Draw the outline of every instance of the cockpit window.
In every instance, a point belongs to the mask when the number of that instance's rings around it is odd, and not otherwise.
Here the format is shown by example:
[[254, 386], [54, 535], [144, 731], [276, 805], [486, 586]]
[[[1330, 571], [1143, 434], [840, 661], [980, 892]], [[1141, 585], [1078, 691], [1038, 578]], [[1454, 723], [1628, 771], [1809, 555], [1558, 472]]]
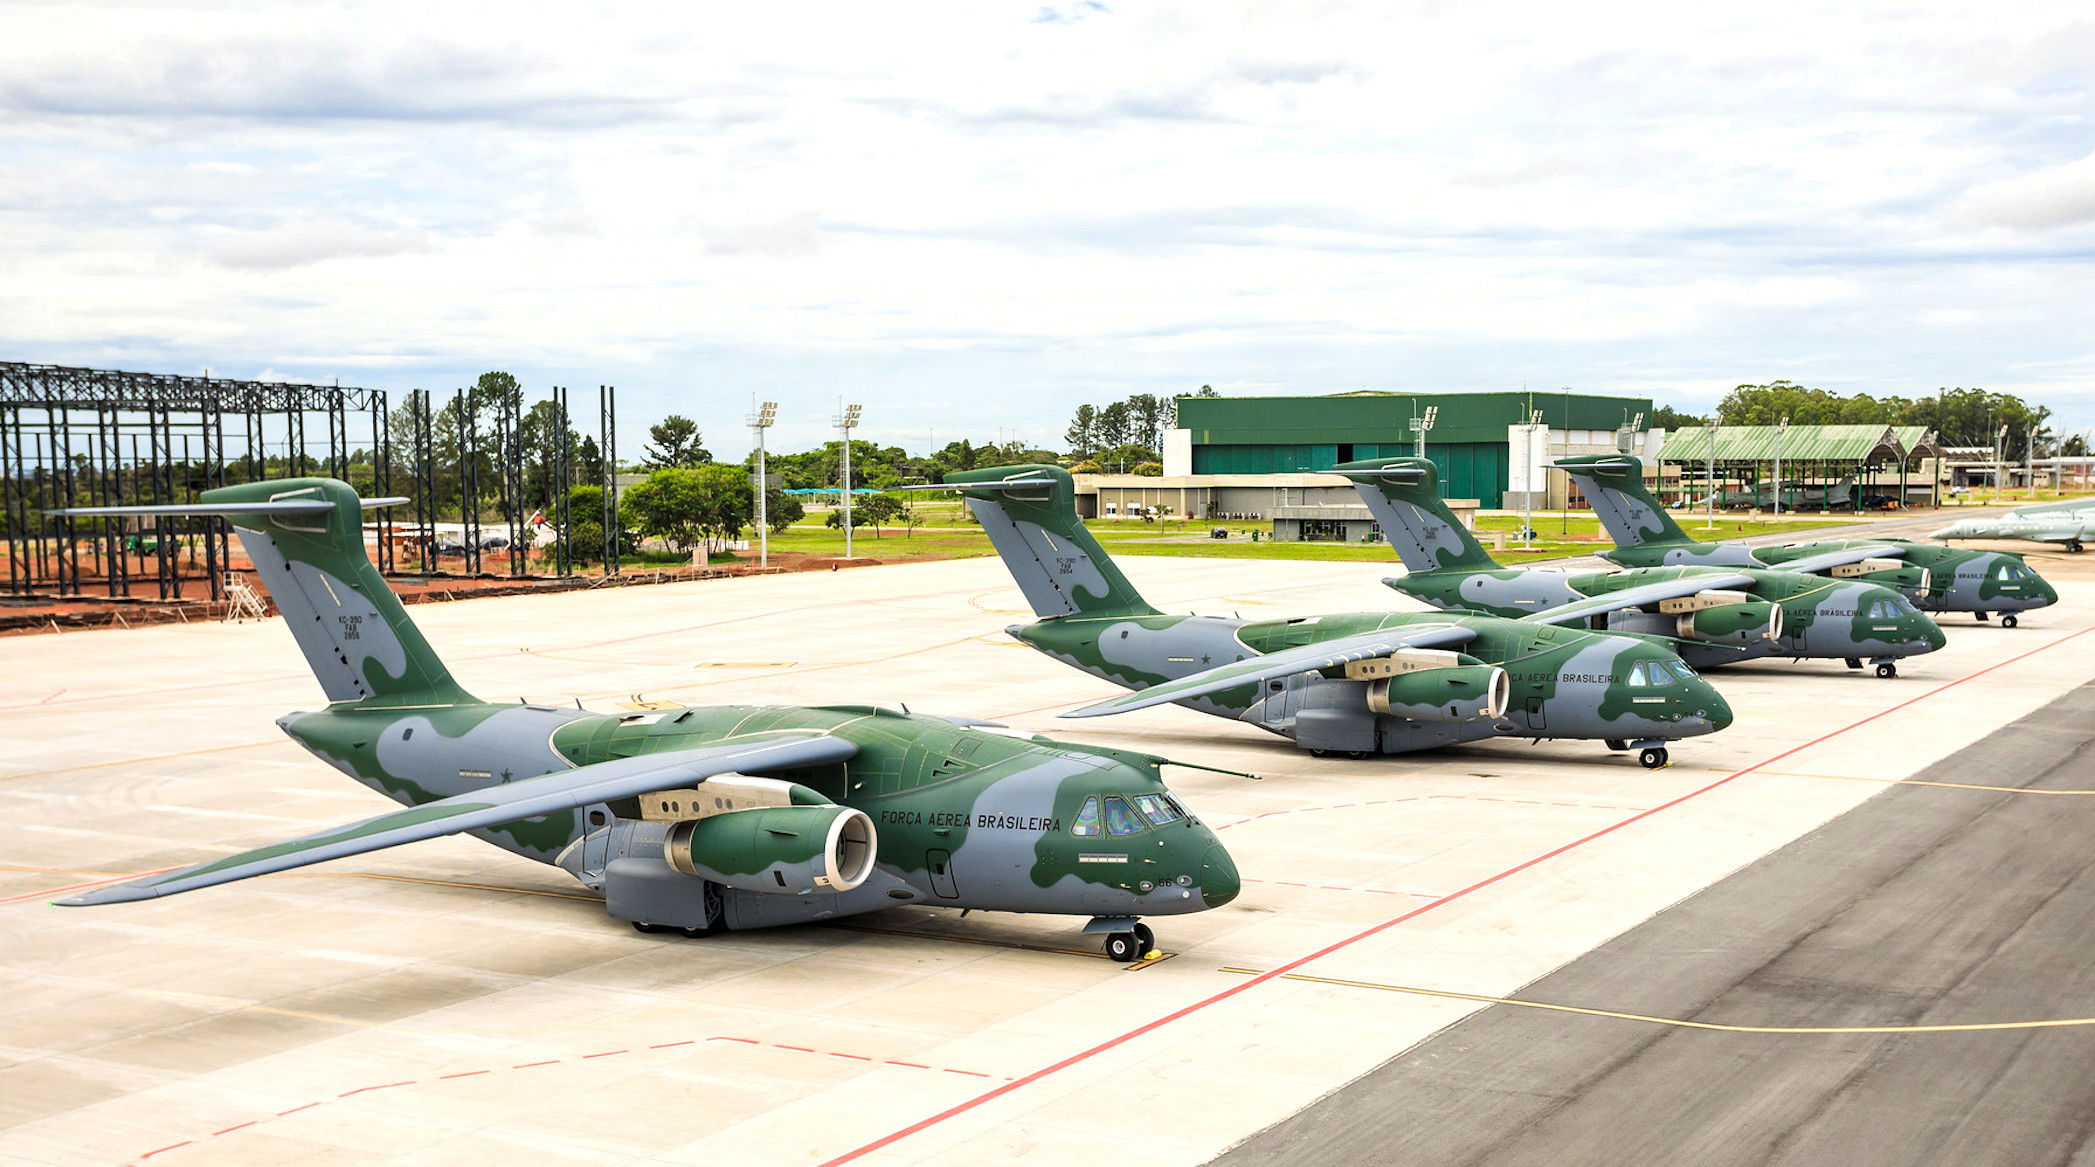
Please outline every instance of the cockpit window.
[[1183, 813], [1170, 799], [1158, 794], [1143, 794], [1134, 796], [1135, 805], [1152, 824], [1161, 826], [1177, 820], [1183, 817]]
[[1684, 663], [1677, 660], [1635, 662], [1628, 672], [1626, 683], [1628, 687], [1658, 687], [1695, 679], [1697, 675]]
[[1670, 673], [1674, 680], [1683, 682], [1697, 680], [1697, 675], [1692, 668], [1683, 661], [1676, 659], [1656, 663], [1654, 668], [1661, 668]]
[[1632, 664], [1626, 678], [1627, 687], [1640, 688], [1645, 687], [1650, 683], [1646, 671], [1646, 662], [1639, 661]]
[[1101, 832], [1099, 799], [1095, 796], [1086, 799], [1074, 818], [1071, 828], [1072, 834], [1079, 836], [1098, 836]]
[[1122, 798], [1108, 795], [1103, 801], [1104, 818], [1107, 834], [1114, 836], [1124, 836], [1138, 833], [1145, 828], [1134, 812]]
[[2001, 565], [2000, 576], [2006, 580], [2024, 580], [2034, 577], [2035, 573], [2025, 565], [2011, 560], [2004, 560]]
[[1869, 618], [1886, 619], [1894, 618], [1900, 615], [1900, 605], [1894, 600], [1879, 600], [1872, 603], [1868, 612]]

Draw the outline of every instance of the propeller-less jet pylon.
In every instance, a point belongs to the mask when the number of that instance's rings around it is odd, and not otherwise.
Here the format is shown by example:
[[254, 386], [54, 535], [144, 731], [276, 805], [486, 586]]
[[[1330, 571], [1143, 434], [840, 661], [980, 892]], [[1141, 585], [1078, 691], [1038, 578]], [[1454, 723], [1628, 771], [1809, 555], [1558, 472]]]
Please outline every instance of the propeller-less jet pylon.
[[1602, 739], [1615, 749], [1637, 749], [1645, 767], [1666, 765], [1669, 741], [1713, 732], [1731, 723], [1724, 698], [1668, 649], [1645, 639], [1599, 634], [1536, 620], [1382, 611], [1261, 620], [1163, 613], [1146, 603], [1077, 517], [1071, 477], [1057, 466], [1022, 465], [964, 471], [947, 478], [979, 519], [1039, 620], [1005, 630], [1021, 642], [1081, 670], [1136, 691], [1063, 714], [1083, 718], [1173, 703], [1280, 734], [1318, 756], [1392, 754], [1500, 737]]
[[906, 904], [1093, 916], [1084, 931], [1104, 934], [1107, 954], [1127, 962], [1149, 951], [1154, 938], [1140, 916], [1193, 913], [1231, 901], [1240, 877], [1214, 833], [1182, 807], [1159, 779], [1161, 757], [1065, 744], [981, 722], [915, 714], [872, 705], [683, 707], [628, 714], [479, 701], [458, 685], [363, 552], [358, 495], [338, 480], [298, 479], [218, 488], [187, 507], [79, 508], [61, 514], [211, 514], [229, 519], [330, 702], [323, 711], [287, 714], [277, 725], [321, 760], [409, 808], [61, 901], [71, 906], [143, 900], [460, 832], [565, 871], [604, 896], [609, 914], [649, 933], [678, 928], [688, 935], [824, 920]]
[[1383, 458], [1344, 463], [1331, 471], [1352, 480], [1409, 572], [1384, 583], [1436, 607], [1535, 617], [1557, 623], [1602, 622], [1609, 630], [1664, 636], [1689, 663], [1705, 669], [1770, 656], [1838, 658], [1859, 669], [1867, 659], [1880, 677], [1896, 676], [1896, 660], [1942, 647], [1943, 632], [1900, 594], [1878, 585], [1767, 569], [1679, 566], [1596, 572], [1504, 568], [1491, 557], [1440, 499], [1435, 464], [1423, 458]]
[[2054, 604], [2058, 593], [2018, 556], [2000, 552], [1958, 549], [1899, 539], [1830, 540], [1754, 547], [1738, 542], [1701, 542], [1690, 537], [1643, 485], [1643, 463], [1634, 456], [1615, 454], [1560, 459], [1554, 464], [1575, 478], [1617, 548], [1599, 553], [1602, 558], [1627, 568], [1677, 565], [1766, 567], [1880, 584], [1906, 594], [1923, 611], [1971, 612], [1981, 621], [1998, 612], [2003, 626], [2016, 627], [2019, 612]]

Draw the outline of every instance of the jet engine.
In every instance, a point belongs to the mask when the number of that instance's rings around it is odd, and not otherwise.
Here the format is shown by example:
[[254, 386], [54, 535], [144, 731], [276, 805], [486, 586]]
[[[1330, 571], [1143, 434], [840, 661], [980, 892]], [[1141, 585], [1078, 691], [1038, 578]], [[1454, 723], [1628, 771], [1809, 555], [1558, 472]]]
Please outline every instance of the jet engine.
[[1781, 608], [1774, 603], [1752, 598], [1748, 593], [1724, 590], [1707, 590], [1694, 595], [1661, 601], [1660, 612], [1675, 617], [1675, 634], [1679, 639], [1750, 647], [1755, 641], [1779, 639], [1782, 626]]
[[873, 869], [877, 839], [873, 822], [863, 811], [838, 805], [789, 805], [742, 809], [674, 823], [663, 842], [663, 856], [676, 870], [743, 891], [782, 894], [849, 891], [863, 883]]
[[1369, 681], [1366, 700], [1371, 711], [1417, 721], [1459, 722], [1502, 716], [1510, 702], [1510, 679], [1503, 668], [1480, 664], [1415, 670]]

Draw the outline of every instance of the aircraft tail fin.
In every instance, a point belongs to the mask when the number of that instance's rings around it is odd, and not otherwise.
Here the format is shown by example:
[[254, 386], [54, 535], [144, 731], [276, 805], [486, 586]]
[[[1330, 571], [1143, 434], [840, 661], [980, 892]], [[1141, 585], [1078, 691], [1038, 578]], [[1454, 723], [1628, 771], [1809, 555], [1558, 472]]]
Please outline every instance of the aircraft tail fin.
[[1591, 504], [1595, 514], [1617, 546], [1626, 548], [1649, 544], [1694, 543], [1643, 484], [1643, 462], [1634, 456], [1617, 454], [1563, 458], [1553, 463], [1575, 479]]
[[1500, 568], [1460, 520], [1447, 508], [1439, 493], [1437, 468], [1429, 459], [1406, 457], [1371, 459], [1340, 464], [1330, 472], [1350, 479], [1409, 571], [1422, 572], [1449, 570], [1494, 570]]
[[375, 705], [472, 703], [475, 699], [457, 685], [364, 552], [362, 510], [407, 501], [403, 499], [362, 500], [348, 484], [333, 479], [303, 478], [249, 483], [206, 491], [195, 505], [73, 508], [52, 513], [79, 515], [215, 515], [229, 520], [330, 702], [361, 702]]
[[1067, 471], [1053, 466], [1025, 465], [976, 469], [949, 474], [945, 486], [958, 488], [1036, 614], [1043, 619], [1072, 615], [1121, 616], [1159, 614], [1137, 592], [1077, 516], [1073, 481]]

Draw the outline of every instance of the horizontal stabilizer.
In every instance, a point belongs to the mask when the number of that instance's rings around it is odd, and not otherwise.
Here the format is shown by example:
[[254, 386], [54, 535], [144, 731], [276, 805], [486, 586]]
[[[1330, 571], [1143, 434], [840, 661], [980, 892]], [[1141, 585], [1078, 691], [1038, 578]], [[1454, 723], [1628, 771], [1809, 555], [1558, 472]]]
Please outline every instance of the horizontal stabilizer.
[[[53, 516], [221, 516], [324, 513], [336, 510], [336, 503], [322, 498], [289, 498], [266, 501], [205, 503], [60, 508], [45, 511]], [[361, 508], [367, 510], [405, 504], [412, 500], [404, 497], [360, 499]]]
[[1245, 685], [1389, 655], [1405, 649], [1445, 647], [1469, 642], [1477, 633], [1462, 625], [1433, 623], [1404, 626], [1361, 635], [1330, 640], [1245, 659], [1089, 705], [1060, 715], [1066, 718], [1083, 718], [1128, 712]]
[[1004, 490], [1049, 487], [1056, 485], [1055, 481], [1050, 479], [1015, 479], [998, 481], [910, 485], [887, 488], [894, 491], [945, 490]]
[[84, 906], [150, 899], [474, 829], [488, 827], [689, 784], [718, 774], [797, 768], [846, 761], [857, 753], [855, 744], [824, 734], [747, 736], [695, 748], [638, 755], [519, 780], [372, 817], [340, 827], [201, 864], [97, 890], [59, 902], [63, 906]]

